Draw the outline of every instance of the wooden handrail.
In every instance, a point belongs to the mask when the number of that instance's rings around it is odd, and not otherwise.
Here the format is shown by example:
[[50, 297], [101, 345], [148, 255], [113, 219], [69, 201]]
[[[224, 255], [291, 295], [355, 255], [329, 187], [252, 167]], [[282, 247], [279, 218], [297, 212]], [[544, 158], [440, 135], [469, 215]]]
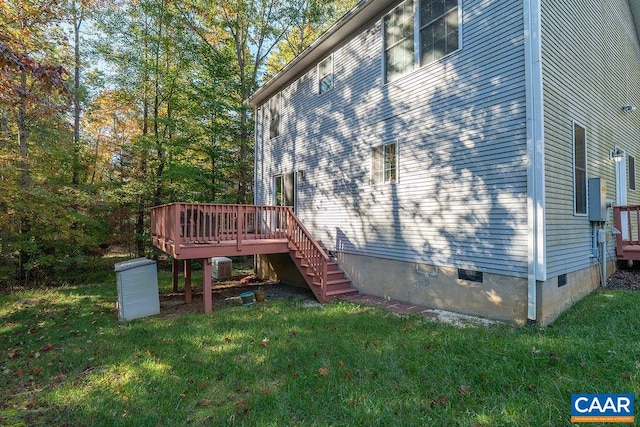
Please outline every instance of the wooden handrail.
[[292, 207], [287, 207], [287, 228], [288, 238], [295, 248], [301, 255], [311, 271], [320, 281], [321, 290], [323, 299], [326, 298], [327, 283], [328, 263], [330, 259], [324, 250], [312, 236], [296, 215], [294, 213]]
[[327, 272], [330, 258], [319, 243], [315, 240], [290, 207], [275, 206], [182, 203], [178, 202], [159, 206], [152, 208], [152, 238], [156, 241], [162, 241], [174, 247], [175, 254], [179, 254], [181, 245], [204, 243], [219, 243], [223, 241], [235, 241], [239, 251], [245, 239], [287, 239], [292, 247], [300, 254], [309, 271], [319, 280], [322, 291], [322, 297], [326, 298]]

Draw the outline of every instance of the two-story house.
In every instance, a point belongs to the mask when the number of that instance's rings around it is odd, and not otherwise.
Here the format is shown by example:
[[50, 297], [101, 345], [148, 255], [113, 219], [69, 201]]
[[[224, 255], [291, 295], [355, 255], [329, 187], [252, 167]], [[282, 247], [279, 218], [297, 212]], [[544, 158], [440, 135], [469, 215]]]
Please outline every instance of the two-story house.
[[[308, 230], [334, 253], [355, 287], [362, 292], [432, 307], [501, 319], [549, 323], [572, 303], [599, 286], [603, 266], [610, 273], [615, 265], [612, 232], [612, 210], [602, 206], [608, 198], [615, 204], [640, 204], [640, 190], [636, 182], [635, 160], [640, 153], [640, 0], [403, 0], [363, 0], [286, 67], [255, 92], [249, 103], [255, 107], [255, 203], [291, 205]], [[259, 264], [264, 275], [280, 261], [265, 255]]]

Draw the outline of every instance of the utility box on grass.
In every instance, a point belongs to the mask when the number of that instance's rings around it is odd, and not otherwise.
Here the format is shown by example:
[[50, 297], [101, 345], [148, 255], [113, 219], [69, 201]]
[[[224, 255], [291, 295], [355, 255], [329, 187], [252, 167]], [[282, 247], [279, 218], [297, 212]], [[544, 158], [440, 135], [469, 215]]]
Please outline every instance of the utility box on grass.
[[117, 304], [119, 320], [129, 320], [161, 313], [160, 311], [156, 262], [145, 258], [139, 258], [115, 264], [115, 268], [118, 294], [118, 300]]
[[224, 257], [213, 257], [212, 260], [212, 278], [218, 280], [226, 279], [231, 278], [232, 274], [232, 260], [228, 258]]

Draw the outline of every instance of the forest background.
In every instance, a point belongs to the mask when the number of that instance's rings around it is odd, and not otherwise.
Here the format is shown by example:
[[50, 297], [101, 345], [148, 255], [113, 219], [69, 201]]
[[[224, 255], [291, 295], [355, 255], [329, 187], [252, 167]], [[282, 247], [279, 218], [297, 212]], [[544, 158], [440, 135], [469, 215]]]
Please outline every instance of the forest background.
[[265, 79], [277, 72], [353, 6], [354, 0], [0, 0], [0, 282], [49, 283], [64, 280], [65, 273], [90, 269], [92, 259], [115, 245], [139, 256], [151, 256], [149, 227], [150, 207], [176, 201], [211, 203], [253, 203], [253, 112], [244, 102]]

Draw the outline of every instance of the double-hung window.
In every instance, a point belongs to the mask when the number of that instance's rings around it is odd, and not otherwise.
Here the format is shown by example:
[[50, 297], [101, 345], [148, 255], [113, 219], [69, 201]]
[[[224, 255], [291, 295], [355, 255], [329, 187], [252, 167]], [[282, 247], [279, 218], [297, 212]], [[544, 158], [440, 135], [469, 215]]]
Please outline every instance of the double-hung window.
[[318, 64], [318, 90], [320, 94], [325, 93], [333, 87], [334, 76], [333, 75], [333, 55], [330, 55]]
[[460, 45], [459, 38], [460, 17], [458, 0], [406, 0], [394, 9], [383, 19], [385, 60], [385, 81], [390, 82], [413, 70], [416, 66], [423, 66], [435, 61], [459, 49]]
[[269, 126], [269, 133], [270, 139], [275, 138], [280, 135], [281, 108], [281, 93], [279, 92], [270, 99], [269, 102], [270, 119]]
[[382, 183], [395, 182], [397, 178], [397, 155], [396, 142], [373, 147], [372, 151], [372, 165], [371, 180], [373, 184]]
[[405, 74], [413, 69], [415, 60], [414, 47], [414, 5], [413, 0], [408, 0], [397, 7], [388, 15], [384, 19], [385, 56], [386, 76], [386, 81], [391, 81]]
[[459, 25], [458, 0], [422, 0], [420, 3], [420, 29], [421, 51], [421, 65], [425, 65], [435, 61], [448, 54], [458, 49], [459, 41]]
[[573, 124], [573, 150], [574, 182], [574, 213], [577, 215], [583, 215], [587, 213], [587, 184], [586, 161], [586, 129], [575, 122]]

